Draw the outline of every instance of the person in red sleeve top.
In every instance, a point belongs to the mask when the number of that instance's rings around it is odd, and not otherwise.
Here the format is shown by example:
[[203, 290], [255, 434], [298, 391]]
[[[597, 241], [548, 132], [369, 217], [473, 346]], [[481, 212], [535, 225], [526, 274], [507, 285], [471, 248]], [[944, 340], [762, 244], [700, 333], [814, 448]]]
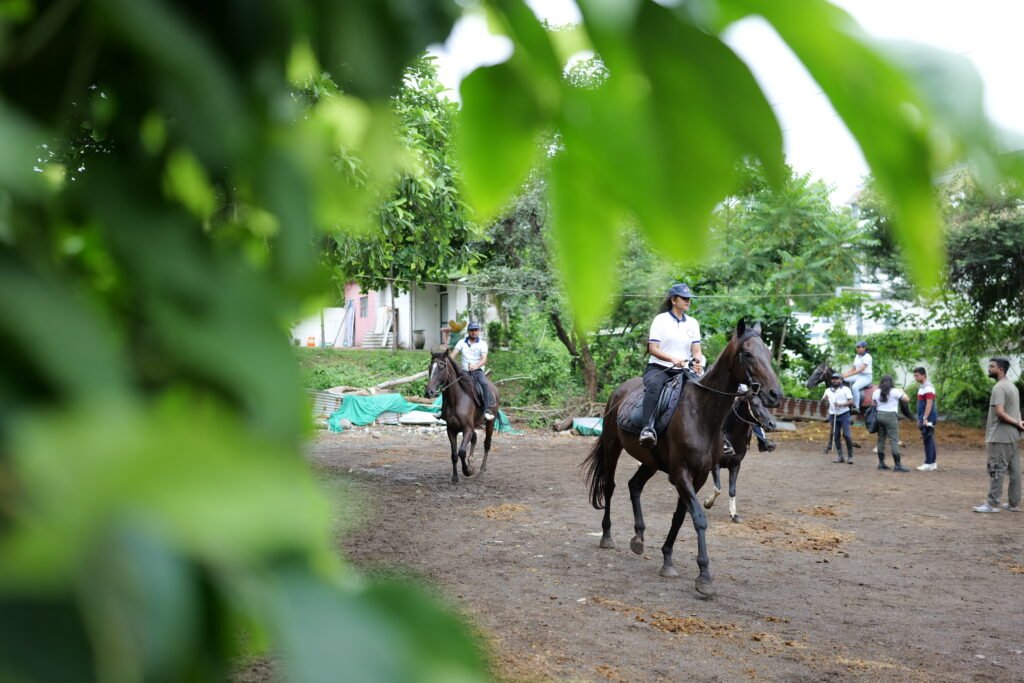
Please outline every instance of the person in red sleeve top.
[[919, 386], [917, 394], [917, 416], [918, 426], [921, 433], [925, 457], [925, 462], [915, 469], [921, 471], [937, 471], [935, 439], [934, 435], [937, 418], [936, 397], [935, 389], [928, 378], [926, 369], [922, 366], [914, 368], [913, 373], [915, 380]]

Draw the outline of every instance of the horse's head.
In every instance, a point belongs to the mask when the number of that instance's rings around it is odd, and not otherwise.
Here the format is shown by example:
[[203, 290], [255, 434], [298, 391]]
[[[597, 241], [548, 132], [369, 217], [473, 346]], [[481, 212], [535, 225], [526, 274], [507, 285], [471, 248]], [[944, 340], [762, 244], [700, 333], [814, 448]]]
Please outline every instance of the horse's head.
[[805, 384], [806, 388], [813, 388], [825, 381], [831, 370], [827, 361], [825, 361], [816, 367], [809, 377]]
[[783, 395], [783, 390], [772, 367], [770, 351], [762, 339], [760, 323], [755, 323], [753, 327], [747, 327], [741, 318], [737, 326], [735, 336], [731, 343], [735, 345], [736, 356], [739, 362], [733, 364], [733, 379], [738, 383], [748, 384], [754, 394], [759, 395], [765, 407], [774, 407], [779, 403]]
[[777, 426], [770, 411], [765, 406], [759, 395], [753, 395], [742, 401], [742, 405], [746, 414], [744, 418], [758, 425], [767, 432], [774, 431]]
[[428, 379], [425, 391], [425, 397], [432, 399], [437, 397], [438, 395], [450, 381], [450, 373], [451, 363], [447, 350], [443, 350], [436, 352], [432, 352], [429, 366], [428, 367]]

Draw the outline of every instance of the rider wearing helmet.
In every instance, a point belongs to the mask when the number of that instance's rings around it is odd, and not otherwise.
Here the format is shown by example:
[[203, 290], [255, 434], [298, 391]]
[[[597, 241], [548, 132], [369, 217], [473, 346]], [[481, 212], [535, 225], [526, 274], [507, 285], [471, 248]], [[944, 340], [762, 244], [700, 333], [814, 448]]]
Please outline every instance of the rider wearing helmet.
[[842, 374], [842, 379], [850, 381], [850, 387], [853, 397], [852, 412], [856, 413], [860, 410], [861, 402], [861, 390], [871, 385], [872, 381], [872, 369], [873, 361], [871, 356], [868, 352], [868, 346], [866, 341], [857, 341], [855, 346], [856, 354], [851, 369]]
[[649, 362], [643, 374], [645, 392], [643, 404], [643, 427], [639, 439], [642, 446], [653, 447], [657, 444], [655, 424], [657, 406], [662, 389], [669, 380], [681, 373], [692, 361], [695, 371], [699, 373], [704, 362], [701, 346], [700, 327], [698, 321], [687, 315], [693, 296], [687, 284], [679, 283], [671, 287], [658, 315], [653, 319], [648, 340]]
[[489, 421], [494, 420], [493, 407], [493, 400], [484, 371], [488, 350], [487, 343], [479, 338], [481, 326], [478, 322], [472, 321], [467, 328], [467, 336], [459, 341], [451, 352], [453, 356], [460, 353], [462, 369], [470, 373], [482, 390], [484, 401], [484, 418]]

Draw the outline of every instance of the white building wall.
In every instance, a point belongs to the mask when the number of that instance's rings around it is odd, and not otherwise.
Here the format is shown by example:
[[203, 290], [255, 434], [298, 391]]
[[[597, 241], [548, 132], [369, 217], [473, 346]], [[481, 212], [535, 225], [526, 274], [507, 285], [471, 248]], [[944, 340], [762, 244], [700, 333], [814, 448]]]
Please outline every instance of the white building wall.
[[441, 313], [440, 308], [440, 294], [437, 285], [416, 286], [413, 292], [413, 330], [422, 330], [425, 338], [425, 349], [440, 344]]
[[[314, 315], [300, 321], [291, 328], [292, 342], [304, 347], [321, 347], [321, 319], [319, 312]], [[327, 348], [334, 348], [335, 342], [341, 348], [341, 336], [340, 331], [345, 312], [345, 308], [339, 307], [323, 308], [324, 320], [324, 329]]]

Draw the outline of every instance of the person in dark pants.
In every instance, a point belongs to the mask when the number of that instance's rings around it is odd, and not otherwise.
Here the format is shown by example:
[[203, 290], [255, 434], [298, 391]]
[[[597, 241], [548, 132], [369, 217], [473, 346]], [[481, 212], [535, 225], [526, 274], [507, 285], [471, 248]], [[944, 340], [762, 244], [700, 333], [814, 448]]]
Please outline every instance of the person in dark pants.
[[917, 423], [922, 436], [922, 440], [925, 457], [924, 463], [916, 468], [920, 471], [937, 471], [935, 439], [934, 434], [937, 420], [936, 395], [934, 387], [928, 378], [926, 369], [922, 366], [913, 369], [914, 377], [919, 386], [917, 397]]
[[653, 319], [648, 340], [649, 362], [643, 374], [645, 392], [643, 404], [643, 427], [639, 439], [641, 446], [654, 447], [657, 443], [655, 424], [657, 406], [662, 389], [668, 381], [683, 371], [693, 361], [695, 372], [700, 372], [704, 360], [701, 350], [700, 327], [698, 321], [687, 315], [693, 296], [687, 284], [679, 283], [671, 287], [658, 315]]
[[470, 322], [467, 329], [467, 336], [458, 342], [451, 352], [453, 355], [457, 353], [461, 354], [462, 369], [471, 374], [482, 390], [484, 401], [484, 417], [488, 422], [495, 418], [493, 411], [494, 404], [484, 370], [487, 358], [488, 350], [487, 343], [479, 338], [480, 325], [476, 322]]
[[[829, 419], [832, 424], [832, 435], [837, 455], [834, 463], [848, 462], [853, 465], [853, 443], [851, 431], [851, 416], [850, 411], [853, 404], [853, 395], [851, 389], [842, 383], [843, 378], [837, 371], [831, 375], [830, 383], [821, 400], [828, 400], [828, 409]], [[841, 444], [841, 437], [845, 439], [847, 447], [848, 459], [844, 459]]]

